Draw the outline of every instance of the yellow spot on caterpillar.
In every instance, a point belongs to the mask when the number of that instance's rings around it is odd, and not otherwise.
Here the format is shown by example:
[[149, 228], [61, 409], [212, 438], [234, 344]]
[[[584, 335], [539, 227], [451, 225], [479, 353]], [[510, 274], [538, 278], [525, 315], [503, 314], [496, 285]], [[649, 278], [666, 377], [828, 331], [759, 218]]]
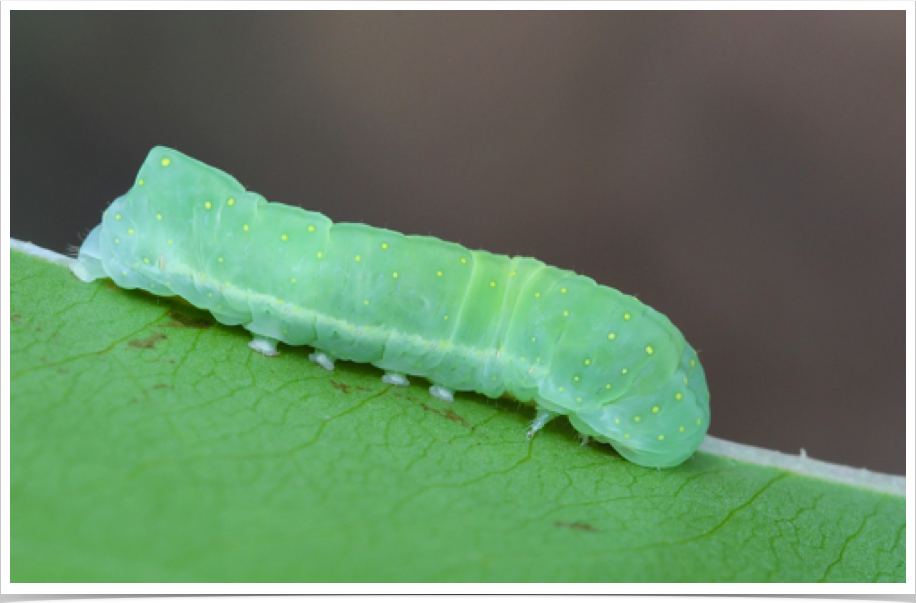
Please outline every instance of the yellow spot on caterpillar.
[[225, 260], [221, 257], [219, 257], [218, 260], [219, 263], [223, 263], [224, 261]]
[[157, 214], [156, 216], [157, 220], [162, 220], [162, 216], [161, 214]]
[[382, 249], [388, 249], [389, 246], [388, 243], [382, 243], [381, 246]]
[[227, 200], [227, 205], [231, 207], [232, 206], [234, 206], [235, 202], [235, 198], [231, 198]]
[[663, 435], [659, 435], [658, 438], [660, 440], [664, 440], [665, 438], [665, 436]]
[[567, 293], [567, 289], [566, 288], [562, 288], [561, 290], [561, 294], [563, 294]]
[[539, 298], [541, 296], [540, 292], [537, 292], [533, 295], [537, 298]]
[[399, 275], [398, 272], [394, 272], [393, 271], [392, 276], [394, 279], [398, 279]]
[[654, 353], [654, 349], [650, 346], [646, 346], [646, 352], [648, 355], [652, 355]]
[[639, 422], [641, 421], [641, 417], [637, 415], [638, 416], [634, 416], [634, 422]]
[[208, 293], [208, 297], [211, 298], [212, 298], [212, 292], [210, 293]]
[[536, 342], [536, 337], [532, 337], [531, 340], [532, 342]]
[[683, 379], [684, 383], [684, 384], [688, 384], [688, 379], [686, 377]]
[[625, 369], [622, 369], [621, 373], [623, 374], [627, 374], [628, 373], [628, 369], [627, 368], [623, 368]]
[[171, 161], [169, 158], [164, 158], [163, 160], [162, 158], [161, 165], [164, 167], [166, 167], [170, 165]]
[[584, 362], [585, 365], [587, 366], [591, 364], [591, 360], [589, 359], [585, 359]]
[[684, 432], [685, 431], [685, 427], [684, 426], [680, 426], [679, 429], [680, 432]]
[[243, 230], [247, 232], [248, 230], [249, 232], [249, 225], [245, 224], [244, 226], [243, 224]]
[[364, 305], [369, 305], [369, 300], [364, 300]]
[[291, 278], [291, 283], [296, 283], [296, 281], [297, 283], [296, 278]]
[[578, 375], [574, 377], [574, 380], [578, 382], [579, 380], [580, 382], [580, 378]]
[[281, 240], [283, 241], [287, 241], [288, 239], [288, 235], [284, 234], [281, 235]]
[[116, 214], [115, 217], [116, 220], [121, 220], [121, 214]]
[[167, 241], [169, 245], [172, 245], [173, 244], [173, 240], [171, 239], [170, 239]]
[[314, 232], [315, 231], [315, 227], [313, 225], [309, 225], [307, 230], [310, 232]]
[[277, 302], [278, 305], [282, 305], [283, 302], [281, 302], [283, 301], [278, 299]]
[[577, 402], [581, 402], [582, 400], [582, 398], [580, 397], [578, 397], [576, 398]]
[[691, 359], [690, 363], [691, 367], [695, 366], [695, 360], [693, 359]]
[[317, 252], [317, 258], [321, 259], [323, 257], [323, 253], [321, 252]]
[[495, 281], [491, 281], [490, 283], [490, 287], [495, 287], [496, 285]]
[[608, 338], [609, 340], [613, 340], [616, 338], [616, 334], [614, 333], [609, 333]]
[[148, 258], [144, 258], [144, 263], [149, 264], [149, 260]]
[[683, 397], [681, 393], [679, 392], [675, 395], [675, 399], [677, 400], [681, 400]]
[[511, 271], [508, 276], [511, 278], [515, 277], [517, 274], [517, 272], [515, 271]]
[[698, 418], [696, 423], [698, 426], [701, 425], [702, 419]]
[[629, 313], [625, 313], [627, 314], [624, 314], [623, 318], [628, 321], [631, 319], [631, 315]]
[[560, 392], [564, 391], [564, 388], [563, 387], [559, 387], [558, 390], [558, 391], [562, 391]]
[[630, 437], [630, 433], [629, 435], [628, 433], [623, 436], [627, 439], [631, 438]]
[[569, 313], [567, 309], [565, 312], [564, 310], [564, 314], [563, 312], [564, 317], [568, 317], [569, 315]]
[[461, 262], [462, 264], [466, 264], [467, 262], [468, 261], [464, 258], [461, 258]]
[[610, 389], [611, 388], [611, 384], [609, 383], [605, 385], [606, 389]]
[[228, 281], [226, 281], [225, 284], [226, 287], [228, 287], [232, 284]]
[[437, 275], [438, 277], [442, 277], [443, 276], [443, 272], [441, 271], [437, 271]]
[[119, 244], [120, 243], [120, 239], [118, 238], [116, 238], [115, 241], [116, 244]]
[[615, 424], [620, 424], [620, 420], [619, 418], [615, 418]]
[[448, 320], [449, 318], [448, 314], [447, 316], [446, 314], [444, 317], [444, 320]]
[[361, 257], [360, 255], [356, 255], [354, 258], [357, 262], [361, 261]]
[[122, 270], [122, 275], [125, 276], [127, 275], [127, 271]]
[[212, 203], [208, 201], [204, 203], [204, 205], [207, 210], [208, 210], [212, 208]]
[[141, 179], [137, 181], [139, 186], [143, 186], [144, 185], [144, 181], [145, 180]]
[[657, 406], [655, 406], [652, 408], [652, 412], [654, 413], [658, 413], [660, 410], [661, 409]]
[[132, 229], [128, 229], [128, 233], [129, 235], [133, 235], [134, 234], [134, 230]]

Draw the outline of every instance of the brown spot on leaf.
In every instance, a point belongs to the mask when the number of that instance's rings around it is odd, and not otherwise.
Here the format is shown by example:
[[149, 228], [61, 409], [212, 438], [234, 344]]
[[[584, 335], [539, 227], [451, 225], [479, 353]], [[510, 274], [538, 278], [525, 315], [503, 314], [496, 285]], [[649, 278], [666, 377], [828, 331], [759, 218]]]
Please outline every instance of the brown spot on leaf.
[[558, 527], [566, 528], [581, 531], [595, 533], [599, 533], [602, 531], [589, 524], [581, 522], [557, 522], [554, 524]]
[[166, 335], [159, 333], [155, 333], [147, 338], [132, 340], [128, 342], [129, 346], [140, 349], [153, 349], [159, 341], [166, 339]]
[[175, 309], [169, 311], [168, 316], [172, 319], [164, 326], [176, 328], [183, 328], [204, 329], [212, 327], [214, 322], [206, 318], [189, 316]]
[[167, 384], [155, 384], [152, 389], [170, 389], [173, 387]]
[[450, 409], [446, 409], [445, 411], [439, 410], [429, 406], [424, 403], [420, 403], [423, 409], [443, 417], [451, 421], [457, 422], [472, 430], [474, 429], [474, 426], [472, 425], [462, 417]]
[[21, 314], [16, 313], [11, 315], [11, 320], [16, 323], [21, 322], [22, 318]]
[[350, 394], [350, 386], [336, 381], [332, 379], [330, 382], [334, 388], [339, 390], [346, 394]]

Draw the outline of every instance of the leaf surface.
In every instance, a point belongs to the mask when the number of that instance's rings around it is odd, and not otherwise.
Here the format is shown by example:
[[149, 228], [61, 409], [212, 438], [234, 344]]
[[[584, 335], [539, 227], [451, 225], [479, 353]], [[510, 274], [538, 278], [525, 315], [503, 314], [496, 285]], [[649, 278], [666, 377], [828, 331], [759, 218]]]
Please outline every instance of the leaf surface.
[[623, 460], [607, 445], [582, 446], [566, 420], [555, 421], [530, 442], [524, 435], [534, 411], [510, 401], [459, 393], [453, 405], [431, 398], [422, 379], [405, 388], [384, 385], [373, 367], [341, 362], [333, 374], [306, 360], [310, 349], [283, 347], [281, 356], [269, 359], [247, 348], [248, 334], [239, 327], [225, 327], [181, 301], [121, 290], [108, 281], [83, 284], [62, 267], [11, 250], [11, 579], [15, 582], [148, 582], [623, 581], [905, 581], [905, 498], [700, 453], [675, 470], [646, 469]]

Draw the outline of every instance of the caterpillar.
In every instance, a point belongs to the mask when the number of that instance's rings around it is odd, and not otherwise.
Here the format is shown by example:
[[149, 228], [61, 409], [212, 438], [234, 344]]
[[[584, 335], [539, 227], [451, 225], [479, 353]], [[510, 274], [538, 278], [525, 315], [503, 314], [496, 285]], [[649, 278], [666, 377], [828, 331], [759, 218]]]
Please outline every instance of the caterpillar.
[[268, 356], [277, 354], [277, 343], [315, 348], [309, 359], [332, 371], [336, 358], [371, 364], [383, 370], [384, 383], [407, 386], [409, 375], [428, 379], [431, 394], [451, 402], [455, 391], [474, 391], [494, 399], [506, 395], [537, 407], [528, 438], [554, 418], [563, 414], [582, 435], [611, 445], [625, 458], [640, 465], [663, 468], [678, 465], [691, 456], [705, 436], [710, 421], [709, 394], [704, 372], [695, 351], [668, 318], [636, 299], [584, 276], [529, 258], [498, 255], [425, 236], [411, 236], [358, 223], [335, 223], [320, 213], [266, 200], [225, 173], [167, 147], [152, 148], [129, 192], [113, 201], [81, 246], [71, 271], [84, 282], [109, 277], [122, 289], [139, 288], [160, 296], [180, 296], [226, 325], [241, 325], [252, 334], [251, 348]]

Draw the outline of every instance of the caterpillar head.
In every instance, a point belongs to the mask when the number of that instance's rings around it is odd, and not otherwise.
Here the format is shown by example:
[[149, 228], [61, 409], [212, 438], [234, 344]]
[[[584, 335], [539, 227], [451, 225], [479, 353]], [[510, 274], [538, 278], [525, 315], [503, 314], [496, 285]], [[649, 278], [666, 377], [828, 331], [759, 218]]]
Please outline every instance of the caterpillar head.
[[610, 444], [625, 458], [642, 466], [669, 467], [678, 465], [691, 456], [705, 437], [709, 424], [709, 393], [704, 373], [693, 349], [687, 346], [678, 368], [662, 386], [654, 392], [626, 395], [601, 408], [570, 413], [569, 419], [577, 430], [598, 440]]

